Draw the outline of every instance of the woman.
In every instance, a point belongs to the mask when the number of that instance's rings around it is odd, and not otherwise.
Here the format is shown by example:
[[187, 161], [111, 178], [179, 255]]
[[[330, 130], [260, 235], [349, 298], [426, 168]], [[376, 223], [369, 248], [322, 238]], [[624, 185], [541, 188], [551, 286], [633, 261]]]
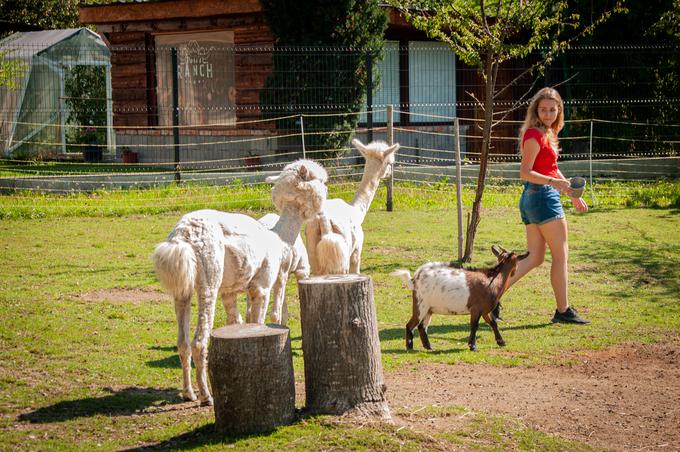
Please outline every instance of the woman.
[[[558, 169], [557, 160], [559, 151], [558, 134], [564, 125], [563, 102], [558, 92], [551, 88], [542, 88], [531, 100], [521, 132], [521, 157], [520, 178], [525, 181], [519, 205], [522, 220], [526, 227], [526, 231], [529, 256], [520, 262], [514, 276], [510, 278], [510, 286], [529, 272], [543, 263], [547, 244], [550, 249], [552, 258], [550, 277], [557, 307], [551, 322], [589, 324], [569, 305], [568, 294], [568, 232], [567, 223], [560, 199], [560, 192], [572, 195], [573, 191], [570, 187], [570, 183]], [[578, 212], [585, 212], [589, 209], [581, 197], [571, 197], [571, 201]]]

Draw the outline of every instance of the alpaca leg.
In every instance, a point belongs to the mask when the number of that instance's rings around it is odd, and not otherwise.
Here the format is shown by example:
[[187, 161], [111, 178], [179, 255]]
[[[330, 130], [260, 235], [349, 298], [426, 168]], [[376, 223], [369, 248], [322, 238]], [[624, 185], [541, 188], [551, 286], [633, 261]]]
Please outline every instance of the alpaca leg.
[[246, 321], [249, 323], [254, 323], [265, 324], [266, 314], [269, 301], [270, 289], [266, 288], [256, 287], [248, 290], [248, 301], [249, 305], [247, 314], [246, 315]]
[[305, 228], [306, 238], [306, 245], [308, 257], [310, 268], [312, 274], [318, 274], [319, 269], [319, 265], [317, 257], [317, 252], [316, 248], [318, 243], [320, 239], [320, 232], [319, 225], [317, 221], [313, 223], [309, 223]]
[[285, 286], [286, 280], [288, 275], [281, 273], [278, 277], [271, 291], [273, 302], [270, 316], [270, 320], [272, 323], [279, 324], [283, 325], [282, 318], [282, 310], [285, 303]]
[[485, 321], [485, 322], [491, 326], [494, 333], [495, 338], [498, 345], [502, 347], [506, 345], [506, 344], [499, 331], [496, 319], [495, 317], [490, 315], [490, 313], [486, 313], [482, 315]]
[[359, 229], [356, 233], [355, 242], [356, 244], [354, 252], [350, 255], [349, 269], [349, 273], [353, 273], [360, 274], [361, 255], [363, 246], [363, 230], [360, 226]]
[[349, 273], [355, 274], [359, 274], [360, 272], [361, 255], [361, 251], [359, 250], [353, 253], [350, 257], [349, 268]]
[[183, 383], [182, 396], [184, 400], [191, 401], [195, 401], [196, 397], [191, 384], [191, 356], [192, 354], [190, 344], [191, 299], [175, 300], [175, 310], [178, 327], [178, 335], [177, 346], [182, 368], [183, 378]]
[[227, 325], [236, 324], [242, 324], [243, 320], [238, 310], [237, 301], [237, 293], [230, 293], [222, 292], [221, 296], [222, 302], [226, 312], [227, 322], [226, 320]]
[[284, 297], [283, 301], [282, 306], [281, 326], [287, 326], [288, 322], [289, 316], [288, 308], [286, 299]]
[[197, 327], [192, 345], [194, 361], [196, 366], [197, 382], [199, 394], [199, 399], [202, 405], [213, 405], [213, 400], [208, 387], [207, 376], [207, 372], [208, 344], [210, 332], [212, 331], [214, 320], [214, 310], [217, 297], [217, 288], [205, 287], [200, 287], [198, 291], [199, 295], [199, 301], [198, 305], [199, 311]]

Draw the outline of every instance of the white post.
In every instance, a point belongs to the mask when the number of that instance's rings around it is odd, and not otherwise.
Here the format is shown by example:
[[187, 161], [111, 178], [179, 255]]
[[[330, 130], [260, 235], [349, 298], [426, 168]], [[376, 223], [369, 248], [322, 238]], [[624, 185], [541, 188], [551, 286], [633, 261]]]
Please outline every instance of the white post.
[[106, 81], [106, 95], [107, 135], [107, 156], [109, 160], [115, 159], [116, 140], [115, 131], [113, 128], [113, 113], [112, 90], [111, 65], [108, 63], [105, 67]]
[[589, 179], [591, 199], [592, 206], [595, 206], [595, 201], [593, 185], [592, 157], [593, 145], [593, 126], [594, 124], [592, 118], [590, 121], [589, 145]]
[[[387, 182], [386, 205], [386, 210], [389, 212], [393, 211], [393, 191], [394, 169], [394, 163]], [[393, 105], [387, 105], [387, 142], [390, 147], [394, 143], [393, 128]], [[395, 157], [395, 164], [396, 162], [396, 155]]]
[[305, 140], [304, 137], [304, 128], [303, 115], [300, 115], [300, 121], [301, 135], [302, 151], [302, 155], [303, 159], [306, 158]]
[[[66, 127], [64, 115], [65, 113], [65, 104], [64, 100], [65, 94], [65, 74], [63, 70], [60, 70], [59, 78], [60, 82], [59, 108], [60, 134], [61, 146], [61, 150], [62, 154], [66, 154]], [[69, 66], [69, 71], [73, 67]]]
[[458, 258], [460, 262], [462, 262], [463, 254], [463, 230], [462, 207], [462, 175], [460, 149], [460, 134], [459, 117], [454, 118], [455, 138], [456, 179], [457, 209], [458, 240]]

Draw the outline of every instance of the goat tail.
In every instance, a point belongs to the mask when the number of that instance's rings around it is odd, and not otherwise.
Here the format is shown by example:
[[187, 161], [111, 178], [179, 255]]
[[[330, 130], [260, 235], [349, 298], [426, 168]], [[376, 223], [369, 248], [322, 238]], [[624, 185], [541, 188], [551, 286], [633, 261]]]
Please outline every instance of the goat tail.
[[331, 274], [346, 274], [349, 270], [349, 247], [343, 236], [333, 231], [330, 221], [323, 213], [319, 214], [321, 236], [316, 248], [316, 253], [318, 265], [318, 274], [322, 275]]
[[414, 286], [413, 285], [413, 281], [411, 275], [409, 271], [404, 269], [399, 269], [390, 273], [390, 275], [399, 277], [402, 281], [405, 287], [406, 287], [411, 290], [413, 290]]
[[196, 257], [193, 249], [190, 244], [180, 239], [172, 238], [157, 245], [152, 257], [157, 275], [163, 288], [174, 297], [175, 300], [182, 300], [191, 299], [192, 294], [196, 279], [197, 271]]

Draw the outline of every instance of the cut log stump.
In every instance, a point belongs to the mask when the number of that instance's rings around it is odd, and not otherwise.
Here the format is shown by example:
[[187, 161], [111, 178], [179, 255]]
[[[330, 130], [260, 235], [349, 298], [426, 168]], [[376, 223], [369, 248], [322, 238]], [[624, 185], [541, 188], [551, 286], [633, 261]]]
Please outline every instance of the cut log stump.
[[353, 274], [349, 275], [331, 275], [307, 278], [298, 282], [300, 302], [306, 397], [306, 410], [313, 414], [342, 414], [381, 418], [388, 421], [391, 417], [385, 395], [386, 387], [384, 383], [372, 283], [370, 277]]
[[271, 431], [277, 426], [291, 423], [295, 418], [295, 389], [289, 329], [278, 325], [235, 324], [217, 329], [212, 332], [208, 353], [208, 371], [214, 399], [215, 423], [215, 430], [224, 434], [245, 434]]

